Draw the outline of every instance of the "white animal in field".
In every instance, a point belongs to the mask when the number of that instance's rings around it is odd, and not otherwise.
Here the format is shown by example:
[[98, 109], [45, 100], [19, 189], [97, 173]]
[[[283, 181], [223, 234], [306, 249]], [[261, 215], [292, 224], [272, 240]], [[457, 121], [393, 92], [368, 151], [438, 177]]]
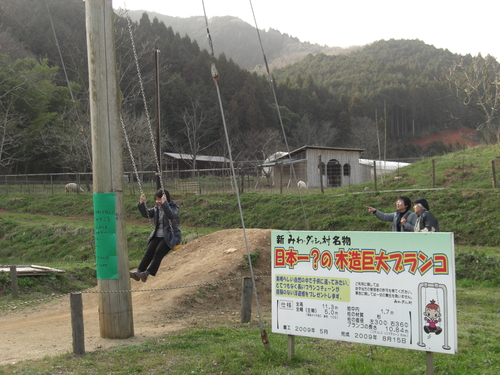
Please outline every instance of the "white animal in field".
[[303, 181], [298, 181], [297, 185], [299, 189], [300, 188], [304, 188], [307, 189], [307, 184]]
[[84, 192], [84, 190], [75, 183], [68, 183], [65, 187], [66, 194], [67, 193], [71, 193]]

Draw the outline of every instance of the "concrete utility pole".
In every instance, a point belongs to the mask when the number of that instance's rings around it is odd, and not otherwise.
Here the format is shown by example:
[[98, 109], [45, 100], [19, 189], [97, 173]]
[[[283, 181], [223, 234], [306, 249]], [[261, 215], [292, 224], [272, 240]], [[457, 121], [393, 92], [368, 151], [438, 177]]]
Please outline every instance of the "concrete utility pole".
[[[89, 81], [90, 110], [92, 138], [93, 174], [94, 213], [96, 244], [96, 257], [99, 295], [99, 311], [100, 333], [102, 338], [122, 339], [134, 336], [132, 306], [125, 227], [123, 180], [122, 137], [119, 119], [119, 92], [115, 53], [112, 0], [85, 0], [86, 17]], [[115, 293], [122, 290], [129, 291]]]

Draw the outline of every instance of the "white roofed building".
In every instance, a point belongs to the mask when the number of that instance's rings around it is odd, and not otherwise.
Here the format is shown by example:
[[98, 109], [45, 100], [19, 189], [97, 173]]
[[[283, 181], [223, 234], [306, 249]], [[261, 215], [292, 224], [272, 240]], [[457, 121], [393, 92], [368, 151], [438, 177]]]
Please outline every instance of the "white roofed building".
[[377, 176], [381, 176], [390, 173], [394, 172], [402, 168], [411, 164], [411, 163], [400, 162], [396, 161], [386, 161], [366, 159], [359, 159], [359, 163], [360, 163], [364, 181], [370, 181], [374, 179], [374, 171], [376, 167]]
[[195, 169], [201, 169], [228, 168], [230, 165], [230, 160], [222, 156], [197, 155], [193, 158], [193, 155], [189, 154], [175, 153], [168, 152], [164, 152], [166, 169], [169, 170], [179, 170], [177, 171], [189, 170], [193, 168], [193, 159], [195, 160]]
[[360, 154], [364, 149], [311, 146], [304, 146], [291, 152], [290, 155], [286, 154], [271, 161], [269, 161], [259, 166], [261, 168], [272, 168], [273, 185], [276, 187], [281, 186], [288, 187], [297, 186], [298, 181], [303, 181], [308, 188], [319, 188], [323, 183], [323, 187], [339, 187], [363, 182], [359, 159]]

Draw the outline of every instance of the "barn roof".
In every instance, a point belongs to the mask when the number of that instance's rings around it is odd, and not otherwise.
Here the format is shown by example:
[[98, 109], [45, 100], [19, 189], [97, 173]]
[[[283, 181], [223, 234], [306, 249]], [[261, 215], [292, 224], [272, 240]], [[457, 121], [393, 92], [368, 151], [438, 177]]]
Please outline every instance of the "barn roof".
[[359, 159], [359, 163], [366, 166], [373, 167], [374, 160], [375, 161], [377, 169], [378, 170], [393, 171], [406, 166], [411, 165], [411, 163], [408, 163], [396, 161], [385, 161], [379, 160], [363, 159]]
[[[229, 163], [230, 159], [220, 156], [219, 156], [218, 156], [196, 155], [195, 160], [198, 161], [210, 162], [223, 163]], [[168, 152], [164, 152], [164, 154], [173, 159], [180, 160], [193, 160], [193, 155], [191, 154], [173, 153]]]
[[295, 164], [295, 163], [307, 161], [307, 159], [277, 159], [279, 160], [272, 161], [258, 165], [260, 167], [268, 167], [277, 165], [281, 165], [281, 164], [285, 165], [290, 164]]
[[349, 148], [331, 147], [315, 146], [311, 146], [305, 145], [291, 152], [290, 154], [293, 155], [308, 149], [326, 150], [339, 151], [349, 151], [360, 152], [364, 151], [364, 149], [356, 148]]

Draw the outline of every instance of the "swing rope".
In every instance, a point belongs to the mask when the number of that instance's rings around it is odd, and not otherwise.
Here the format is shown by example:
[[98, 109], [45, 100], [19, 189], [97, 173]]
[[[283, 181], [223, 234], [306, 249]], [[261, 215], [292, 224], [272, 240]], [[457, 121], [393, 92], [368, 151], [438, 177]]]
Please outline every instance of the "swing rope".
[[144, 192], [142, 184], [135, 161], [135, 159], [133, 155], [132, 150], [129, 139], [123, 119], [122, 115], [120, 115], [120, 121], [124, 135], [124, 136], [127, 146], [131, 160], [133, 166], [134, 174], [136, 177], [141, 195], [145, 193]]
[[215, 58], [212, 40], [208, 25], [208, 20], [205, 8], [204, 0], [202, 0], [202, 3], [204, 14], [207, 31], [207, 37], [209, 42], [211, 55], [212, 59], [211, 70], [212, 77], [216, 88], [223, 124], [229, 156], [233, 182], [236, 194], [241, 221], [243, 231], [243, 235], [247, 254], [252, 281], [254, 294], [256, 299], [256, 303], [261, 329], [261, 338], [265, 348], [270, 350], [270, 345], [267, 333], [263, 326], [262, 316], [258, 297], [254, 274], [246, 232], [245, 224], [237, 182], [232, 153], [225, 117], [224, 110], [219, 87], [220, 81], [218, 72], [215, 65]]
[[[143, 84], [142, 76], [140, 70], [135, 44], [133, 36], [130, 17], [127, 16], [127, 23], [134, 55], [135, 62], [140, 86], [143, 103], [145, 109], [150, 137], [153, 149], [155, 149], [155, 139], [152, 128]], [[142, 196], [144, 193], [131, 147], [122, 116], [120, 114], [120, 121], [133, 166], [134, 172], [136, 176], [141, 194]], [[155, 151], [155, 159], [161, 191], [165, 192], [159, 160], [157, 153]], [[174, 230], [170, 218], [168, 221], [172, 235], [174, 235]], [[154, 227], [152, 219], [148, 213], [149, 223], [153, 231]], [[178, 244], [172, 248], [171, 251], [176, 251], [182, 246]]]
[[[142, 194], [143, 196], [144, 192], [142, 184], [135, 161], [129, 139], [123, 119], [122, 115], [120, 113], [120, 121], [127, 146], [133, 167], [134, 172], [139, 188], [141, 196]], [[151, 230], [154, 230], [154, 227], [153, 220], [148, 214], [149, 223]], [[146, 209], [147, 211], [147, 206]]]
[[[140, 88], [143, 104], [145, 110], [148, 127], [150, 138], [152, 145], [154, 151], [155, 148], [155, 137], [153, 132], [146, 98], [143, 83], [140, 67], [135, 44], [132, 31], [132, 26], [130, 17], [127, 16], [128, 31], [129, 31], [135, 62]], [[155, 152], [155, 160], [157, 171], [159, 171], [158, 175], [161, 189], [164, 190], [163, 181], [158, 156]], [[131, 156], [130, 144], [127, 142]], [[122, 128], [125, 130], [125, 127]]]
[[[283, 136], [287, 151], [287, 154], [289, 159], [293, 177], [297, 181], [298, 181], [290, 152], [290, 148], [288, 143], [286, 134], [282, 119], [280, 108], [277, 97], [275, 88], [274, 79], [271, 73], [269, 68], [267, 58], [263, 46], [260, 34], [258, 27], [253, 5], [251, 0], [249, 0], [253, 18], [254, 19], [255, 27], [263, 56], [268, 77], [269, 77], [269, 83], [272, 90], [273, 95]], [[306, 214], [301, 192], [299, 187], [297, 184], [297, 189], [302, 211], [304, 218], [307, 230], [309, 230], [309, 226], [308, 219]], [[322, 178], [321, 174], [319, 178]]]

